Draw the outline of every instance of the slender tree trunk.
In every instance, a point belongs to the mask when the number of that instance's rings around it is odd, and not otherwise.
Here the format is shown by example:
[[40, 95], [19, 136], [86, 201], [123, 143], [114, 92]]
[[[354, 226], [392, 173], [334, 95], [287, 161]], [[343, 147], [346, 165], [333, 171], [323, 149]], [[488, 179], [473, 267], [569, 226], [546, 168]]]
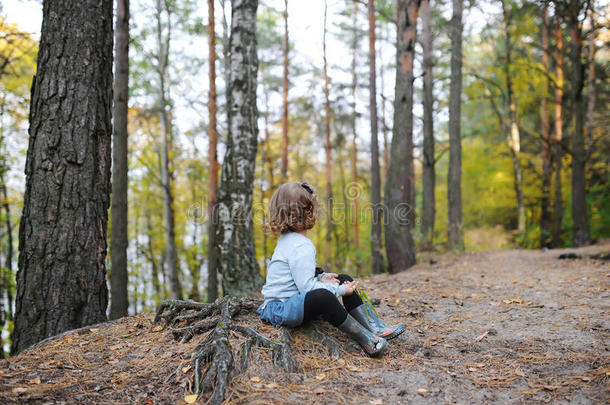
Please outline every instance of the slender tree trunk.
[[284, 19], [284, 60], [283, 69], [284, 67], [283, 76], [283, 101], [282, 124], [282, 146], [281, 169], [281, 174], [282, 182], [285, 182], [287, 178], [288, 154], [288, 100], [289, 82], [288, 78], [289, 72], [289, 42], [288, 19], [288, 0], [285, 0], [285, 8], [283, 17]]
[[331, 135], [330, 130], [331, 112], [329, 94], [329, 81], [327, 69], [326, 44], [327, 26], [327, 3], [325, 0], [324, 17], [323, 52], [323, 65], [324, 85], [325, 107], [325, 133], [326, 171], [326, 208], [327, 210], [326, 235], [325, 239], [326, 243], [326, 268], [330, 270], [331, 258], [331, 237], [333, 228], [332, 205], [332, 181], [331, 158]]
[[353, 185], [352, 189], [356, 192], [349, 195], [351, 204], [351, 217], [354, 235], [353, 238], [354, 247], [357, 251], [360, 245], [359, 238], [359, 221], [358, 202], [360, 191], [360, 187], [358, 181], [358, 172], [357, 163], [358, 159], [357, 142], [357, 109], [356, 105], [357, 97], [358, 75], [357, 76], [358, 43], [359, 36], [357, 31], [358, 29], [358, 3], [353, 2], [352, 29], [352, 60], [351, 67], [352, 83], [351, 87], [352, 107], [352, 118], [351, 163], [352, 179]]
[[223, 291], [225, 295], [233, 294], [242, 295], [258, 288], [261, 284], [253, 239], [252, 200], [258, 129], [257, 124], [258, 114], [256, 100], [257, 74], [258, 67], [256, 33], [256, 13], [258, 5], [258, 0], [232, 0], [230, 47], [229, 114], [229, 135], [222, 167], [221, 182], [218, 194], [216, 214], [217, 224], [215, 236], [218, 250], [218, 268], [222, 275]]
[[547, 101], [549, 66], [549, 21], [548, 2], [544, 2], [543, 21], [541, 29], [542, 37], [542, 63], [544, 72], [545, 90], [541, 100], [541, 114], [542, 134], [541, 138], [543, 167], [542, 182], [541, 216], [540, 227], [540, 247], [551, 247], [551, 234], [552, 220], [550, 208], [550, 204], [551, 198], [550, 194], [552, 170], [551, 163], [550, 113]]
[[421, 229], [424, 247], [428, 248], [432, 248], [434, 232], [435, 208], [435, 158], [434, 154], [435, 144], [434, 138], [433, 115], [434, 102], [433, 87], [433, 70], [434, 64], [431, 11], [430, 0], [423, 0], [421, 4], [422, 30], [423, 65], [424, 69], [423, 91], [424, 127], [423, 152], [423, 170], [422, 177], [423, 189], [422, 218]]
[[[595, 46], [596, 35], [591, 32], [588, 42], [588, 54], [587, 61], [588, 65], [587, 80], [587, 103], [586, 126], [586, 155], [590, 157], [593, 134], [594, 114], [595, 108], [596, 90], [595, 83], [596, 79], [595, 68], [595, 62], [596, 44]], [[594, 13], [590, 13], [591, 25], [595, 24], [593, 14]]]
[[115, 319], [128, 315], [128, 308], [127, 283], [128, 285], [127, 260], [128, 236], [127, 232], [128, 216], [128, 197], [127, 193], [128, 187], [128, 149], [127, 145], [128, 135], [127, 128], [129, 79], [129, 0], [117, 0], [116, 39], [116, 52], [114, 94], [114, 118], [113, 156], [112, 201], [111, 254], [111, 263], [110, 288], [111, 294], [110, 319]]
[[524, 235], [526, 223], [525, 208], [523, 198], [523, 186], [522, 169], [520, 161], [520, 133], [518, 125], [518, 115], [512, 83], [512, 74], [511, 70], [512, 56], [512, 47], [510, 27], [512, 22], [512, 11], [507, 9], [506, 1], [502, 0], [502, 4], [504, 24], [505, 50], [505, 61], [504, 66], [509, 114], [509, 132], [507, 135], [507, 142], [510, 149], [513, 164], [514, 178], [514, 186], [516, 195], [518, 211], [518, 231], [519, 235]]
[[[266, 195], [264, 187], [265, 179], [265, 172], [267, 169], [269, 175], [268, 184], [268, 190], [273, 190], [273, 172], [272, 161], [270, 155], [270, 145], [269, 147], [270, 140], [269, 117], [269, 90], [265, 85], [263, 80], [263, 90], [265, 102], [264, 123], [264, 134], [265, 134], [262, 160], [261, 183], [261, 198], [260, 202], [261, 206], [265, 206], [265, 199]], [[264, 226], [262, 227], [263, 247], [264, 271], [265, 278], [267, 273], [268, 259], [269, 259], [267, 246], [268, 240], [267, 232]], [[267, 221], [265, 211], [263, 210], [263, 222], [265, 225]]]
[[208, 302], [214, 302], [218, 297], [217, 272], [217, 255], [215, 239], [215, 216], [214, 212], [216, 203], [218, 183], [217, 136], [217, 126], [216, 117], [217, 113], [216, 77], [216, 50], [215, 46], [216, 42], [215, 29], [214, 4], [214, 0], [208, 0], [208, 36], [209, 58], [209, 100], [208, 104], [209, 120], [208, 133], [209, 143], [208, 160], [209, 172], [208, 195], [208, 275], [207, 298]]
[[[5, 265], [0, 274], [0, 334], [5, 328], [6, 322], [12, 319], [12, 312], [11, 303], [13, 299], [11, 291], [10, 279], [13, 273], [13, 269], [12, 265], [13, 259], [13, 234], [11, 222], [11, 216], [10, 207], [4, 175], [6, 168], [5, 162], [0, 162], [0, 187], [2, 190], [2, 208], [5, 212], [6, 217], [5, 222], [7, 237], [7, 242], [5, 260]], [[4, 347], [0, 344], [0, 359], [5, 357]], [[0, 113], [0, 123], [2, 115]], [[6, 302], [6, 309], [4, 306]]]
[[564, 80], [563, 67], [563, 40], [560, 17], [556, 14], [556, 26], [555, 30], [556, 48], [556, 85], [554, 95], [555, 100], [554, 115], [553, 159], [555, 166], [554, 214], [554, 219], [552, 237], [552, 243], [553, 247], [559, 247], [562, 243], [561, 239], [563, 216], [562, 189], [562, 140], [563, 128], [562, 105]]
[[[382, 51], [382, 46], [379, 50], [380, 68], [380, 79], [381, 91], [380, 93], [382, 105], [381, 104], [382, 120], [381, 118], [382, 128], [383, 145], [384, 147], [382, 156], [383, 168], [383, 180], [387, 179], [387, 172], [389, 168], [390, 152], [390, 147], [388, 137], [389, 130], [386, 119], [386, 98], [384, 94], [385, 88], [385, 66], [383, 62]], [[381, 32], [385, 32], [385, 40], [389, 40], [389, 33], [388, 24], [384, 24], [386, 28]]]
[[584, 6], [582, 0], [570, 0], [570, 19], [572, 80], [571, 101], [574, 121], [572, 139], [572, 215], [574, 228], [573, 239], [574, 246], [584, 246], [590, 244], [590, 231], [586, 199], [586, 177], [585, 172], [586, 156], [584, 136], [584, 102], [582, 93], [583, 87], [582, 46], [582, 27], [578, 17], [581, 10]]
[[151, 265], [151, 276], [154, 292], [155, 290], [155, 297], [156, 307], [160, 304], [163, 293], [159, 279], [159, 270], [157, 261], [155, 258], [155, 254], [152, 243], [152, 234], [153, 232], [150, 213], [146, 209], [144, 212], [144, 217], [146, 222], [147, 242], [146, 251], [145, 255], [150, 263]]
[[450, 143], [448, 179], [448, 212], [449, 216], [448, 239], [448, 246], [450, 250], [464, 250], [462, 216], [461, 185], [461, 162], [462, 158], [461, 143], [461, 103], [462, 81], [462, 11], [463, 5], [462, 0], [452, 0], [453, 8], [450, 32], [451, 32], [451, 77], [449, 103], [449, 135]]
[[417, 29], [417, 22], [420, 0], [399, 0], [397, 4], [398, 27], [397, 36], [397, 65], [395, 90], [393, 135], [390, 153], [390, 163], [386, 183], [386, 194], [387, 223], [385, 230], [386, 251], [388, 258], [389, 270], [392, 274], [406, 269], [416, 263], [415, 245], [411, 233], [413, 218], [413, 194], [414, 183], [412, 159], [413, 137], [413, 82], [414, 78], [413, 69]]
[[37, 69], [32, 88], [28, 150], [26, 160], [26, 184], [23, 213], [19, 233], [19, 270], [17, 276], [17, 289], [15, 323], [12, 339], [12, 353], [16, 353], [47, 337], [78, 327], [105, 321], [108, 296], [105, 274], [105, 264], [107, 245], [106, 232], [111, 186], [112, 86], [113, 32], [112, 21], [113, 7], [112, 0], [99, 0], [80, 3], [55, 0], [45, 0]]
[[368, 7], [369, 33], [369, 76], [370, 110], [371, 144], [371, 202], [372, 206], [371, 243], [371, 252], [373, 273], [382, 273], [384, 270], [384, 264], [381, 230], [383, 210], [381, 205], [381, 186], [379, 162], [378, 137], [378, 131], [376, 95], [376, 81], [375, 26], [375, 7], [374, 0], [368, 0]]
[[[167, 96], [168, 92], [167, 77], [167, 71], [169, 60], [169, 50], [171, 38], [171, 14], [162, 4], [161, 0], [156, 1], [157, 39], [158, 43], [157, 68], [159, 83], [159, 106], [162, 130], [161, 165], [161, 178], [163, 193], [163, 203], [165, 230], [166, 256], [170, 297], [174, 299], [182, 299], [182, 289], [179, 275], [180, 271], [175, 240], [175, 219], [173, 207], [173, 192], [170, 150], [172, 142], [172, 126], [168, 112], [169, 105]], [[162, 16], [165, 11], [167, 15], [167, 34], [163, 37]]]

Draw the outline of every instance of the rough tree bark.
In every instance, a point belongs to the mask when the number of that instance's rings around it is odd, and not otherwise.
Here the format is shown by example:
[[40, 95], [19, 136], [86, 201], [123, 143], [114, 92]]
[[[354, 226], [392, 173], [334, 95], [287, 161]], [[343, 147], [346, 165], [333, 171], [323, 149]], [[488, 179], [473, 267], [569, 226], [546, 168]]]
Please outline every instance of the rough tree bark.
[[551, 235], [552, 219], [550, 207], [551, 198], [550, 194], [552, 170], [551, 163], [550, 113], [547, 100], [547, 93], [549, 89], [548, 76], [549, 78], [549, 19], [548, 2], [545, 2], [543, 12], [543, 20], [541, 28], [542, 42], [542, 62], [544, 74], [545, 90], [541, 102], [541, 139], [543, 164], [542, 183], [541, 213], [540, 228], [540, 247], [551, 247]]
[[207, 256], [208, 275], [207, 296], [208, 302], [212, 302], [216, 300], [218, 296], [217, 273], [217, 254], [215, 240], [215, 226], [214, 215], [217, 195], [218, 181], [217, 134], [217, 126], [216, 117], [217, 113], [216, 76], [216, 50], [215, 46], [216, 42], [215, 29], [214, 4], [214, 0], [208, 0], [208, 36], [209, 58], [209, 98], [208, 107], [209, 117], [208, 136], [209, 140], [208, 161], [209, 170], [208, 191], [208, 258]]
[[562, 242], [561, 239], [563, 215], [562, 190], [562, 157], [563, 153], [562, 146], [563, 124], [563, 112], [562, 110], [564, 77], [563, 68], [563, 38], [561, 24], [561, 19], [558, 14], [556, 6], [555, 24], [556, 56], [556, 74], [554, 98], [555, 105], [554, 110], [554, 130], [552, 158], [555, 166], [554, 205], [554, 216], [552, 238], [552, 243], [553, 247], [560, 247]]
[[382, 231], [381, 227], [383, 218], [383, 210], [381, 204], [381, 185], [379, 161], [378, 136], [377, 108], [376, 99], [376, 79], [375, 30], [375, 7], [374, 0], [368, 0], [368, 7], [369, 33], [369, 83], [371, 142], [371, 195], [372, 215], [371, 234], [370, 238], [371, 244], [371, 249], [372, 267], [373, 273], [382, 273], [385, 267], [382, 251]]
[[257, 55], [256, 24], [257, 0], [232, 0], [232, 9], [231, 30], [229, 44], [230, 49], [229, 90], [228, 98], [229, 118], [228, 126], [229, 134], [223, 164], [215, 218], [217, 222], [215, 238], [218, 251], [218, 268], [222, 275], [223, 291], [225, 295], [231, 294], [242, 295], [258, 288], [262, 281], [259, 275], [253, 238], [252, 200], [258, 129], [257, 121], [258, 116], [256, 96], [258, 61]]
[[414, 186], [413, 159], [413, 84], [414, 76], [413, 72], [417, 27], [417, 20], [421, 0], [399, 0], [397, 4], [398, 27], [397, 36], [397, 65], [395, 90], [393, 135], [390, 153], [390, 160], [386, 183], [386, 191], [385, 195], [387, 219], [385, 229], [386, 250], [388, 258], [389, 271], [392, 273], [404, 270], [416, 263], [415, 245], [411, 233], [414, 219], [413, 210], [413, 190]]
[[114, 119], [112, 183], [112, 193], [111, 260], [111, 269], [110, 282], [111, 302], [109, 318], [116, 319], [128, 315], [128, 299], [127, 292], [128, 276], [127, 272], [128, 222], [128, 132], [127, 127], [129, 79], [129, 0], [117, 0], [115, 81], [114, 86]]
[[512, 74], [511, 70], [512, 58], [511, 26], [512, 20], [512, 10], [508, 10], [507, 1], [502, 0], [505, 46], [505, 53], [504, 68], [506, 85], [508, 109], [508, 132], [506, 135], [507, 142], [510, 150], [513, 166], [513, 171], [514, 187], [517, 201], [518, 229], [518, 235], [524, 235], [526, 223], [525, 208], [523, 198], [523, 179], [522, 168], [520, 160], [520, 150], [521, 146], [520, 133], [518, 122], [518, 114], [512, 82]]
[[590, 231], [586, 199], [586, 176], [585, 172], [586, 156], [584, 141], [584, 110], [583, 89], [584, 85], [582, 59], [582, 23], [579, 19], [579, 15], [586, 3], [582, 0], [570, 0], [569, 10], [569, 17], [571, 45], [572, 84], [571, 93], [572, 115], [573, 119], [572, 148], [572, 215], [574, 228], [573, 233], [573, 246], [584, 246], [590, 244]]
[[289, 42], [288, 19], [288, 0], [285, 0], [285, 9], [283, 14], [285, 31], [284, 32], [283, 66], [283, 100], [282, 123], [282, 145], [281, 168], [281, 174], [282, 182], [285, 182], [287, 178], [288, 156], [288, 101], [289, 81], [288, 77], [289, 73]]
[[325, 0], [324, 17], [323, 48], [323, 65], [324, 85], [325, 107], [325, 150], [326, 162], [325, 166], [326, 172], [326, 208], [327, 212], [326, 231], [325, 241], [326, 261], [325, 263], [326, 269], [330, 269], [331, 261], [331, 237], [333, 228], [332, 207], [332, 188], [331, 143], [331, 113], [329, 93], [329, 80], [327, 68], [326, 46], [327, 26], [327, 3]]
[[435, 208], [435, 160], [434, 151], [435, 147], [433, 117], [434, 100], [433, 89], [433, 69], [434, 65], [433, 46], [431, 13], [430, 0], [422, 0], [421, 5], [422, 29], [423, 67], [424, 68], [423, 89], [423, 107], [424, 111], [423, 134], [423, 170], [422, 177], [423, 193], [421, 230], [424, 248], [432, 248], [434, 232]]
[[15, 326], [12, 337], [12, 353], [16, 353], [45, 338], [73, 328], [105, 321], [108, 296], [105, 275], [105, 264], [107, 245], [106, 232], [111, 186], [111, 157], [112, 55], [113, 49], [112, 0], [73, 2], [46, 0], [44, 4], [37, 72], [33, 82], [30, 114], [29, 143], [26, 161], [26, 185], [23, 211], [19, 233], [19, 267], [17, 278]]
[[[163, 205], [165, 228], [165, 255], [169, 285], [170, 298], [180, 299], [182, 295], [182, 290], [180, 278], [180, 271], [175, 240], [175, 219], [173, 205], [173, 175], [171, 165], [172, 128], [172, 124], [169, 115], [170, 104], [168, 98], [167, 70], [169, 65], [169, 52], [172, 32], [171, 19], [171, 13], [167, 3], [157, 0], [156, 4], [157, 56], [157, 71], [159, 82], [158, 106], [161, 120], [162, 134], [161, 157], [161, 180], [163, 192]], [[166, 34], [163, 36], [163, 13], [166, 13]]]
[[449, 219], [448, 234], [448, 249], [453, 250], [464, 251], [464, 244], [462, 222], [461, 179], [461, 162], [462, 158], [461, 145], [461, 103], [462, 81], [462, 11], [463, 5], [462, 0], [452, 0], [453, 8], [450, 32], [451, 36], [451, 75], [449, 105], [449, 135], [450, 145], [448, 179], [448, 215]]

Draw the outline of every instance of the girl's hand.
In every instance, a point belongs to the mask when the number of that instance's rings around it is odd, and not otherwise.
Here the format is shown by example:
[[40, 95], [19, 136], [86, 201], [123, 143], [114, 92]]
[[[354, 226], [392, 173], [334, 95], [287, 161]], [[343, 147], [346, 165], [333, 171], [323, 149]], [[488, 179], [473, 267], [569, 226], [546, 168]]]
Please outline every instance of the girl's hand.
[[320, 279], [321, 282], [328, 283], [334, 283], [339, 284], [338, 275], [335, 273], [324, 273], [324, 274]]
[[355, 280], [351, 282], [346, 282], [342, 284], [345, 288], [346, 292], [345, 293], [346, 296], [349, 296], [353, 294], [359, 282], [356, 280]]

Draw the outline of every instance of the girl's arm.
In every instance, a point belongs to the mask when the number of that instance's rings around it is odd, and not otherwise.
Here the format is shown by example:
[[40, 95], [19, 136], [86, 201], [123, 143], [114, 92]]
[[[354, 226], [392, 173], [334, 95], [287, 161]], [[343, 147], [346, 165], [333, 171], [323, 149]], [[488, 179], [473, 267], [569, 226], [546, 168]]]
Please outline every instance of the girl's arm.
[[299, 292], [307, 292], [315, 289], [322, 288], [327, 289], [337, 296], [345, 295], [345, 286], [340, 285], [333, 283], [325, 283], [318, 281], [315, 275], [315, 249], [312, 244], [304, 243], [295, 248], [293, 256], [288, 258], [288, 262], [292, 276]]

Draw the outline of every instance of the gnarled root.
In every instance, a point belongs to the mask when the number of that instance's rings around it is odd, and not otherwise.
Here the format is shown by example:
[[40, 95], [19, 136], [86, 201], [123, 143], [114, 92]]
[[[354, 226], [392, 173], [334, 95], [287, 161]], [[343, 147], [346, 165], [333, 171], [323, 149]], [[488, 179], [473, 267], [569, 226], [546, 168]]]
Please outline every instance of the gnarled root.
[[[193, 352], [192, 356], [195, 370], [194, 383], [194, 389], [196, 393], [209, 391], [213, 389], [211, 404], [221, 404], [224, 399], [230, 373], [235, 369], [232, 349], [229, 337], [229, 331], [233, 331], [242, 335], [248, 339], [242, 344], [239, 368], [235, 372], [243, 372], [247, 368], [250, 351], [253, 345], [271, 349], [273, 354], [273, 364], [289, 372], [294, 371], [296, 367], [290, 346], [291, 338], [291, 329], [281, 327], [280, 342], [272, 340], [259, 333], [256, 329], [244, 326], [233, 322], [234, 317], [241, 313], [251, 312], [261, 303], [250, 299], [227, 296], [218, 299], [213, 303], [200, 303], [191, 301], [169, 300], [163, 302], [159, 308], [155, 318], [156, 323], [163, 321], [170, 326], [177, 325], [171, 330], [174, 338], [183, 342], [187, 342], [194, 336], [212, 330], [205, 340], [200, 343]], [[201, 377], [201, 372], [207, 365], [207, 369]]]

